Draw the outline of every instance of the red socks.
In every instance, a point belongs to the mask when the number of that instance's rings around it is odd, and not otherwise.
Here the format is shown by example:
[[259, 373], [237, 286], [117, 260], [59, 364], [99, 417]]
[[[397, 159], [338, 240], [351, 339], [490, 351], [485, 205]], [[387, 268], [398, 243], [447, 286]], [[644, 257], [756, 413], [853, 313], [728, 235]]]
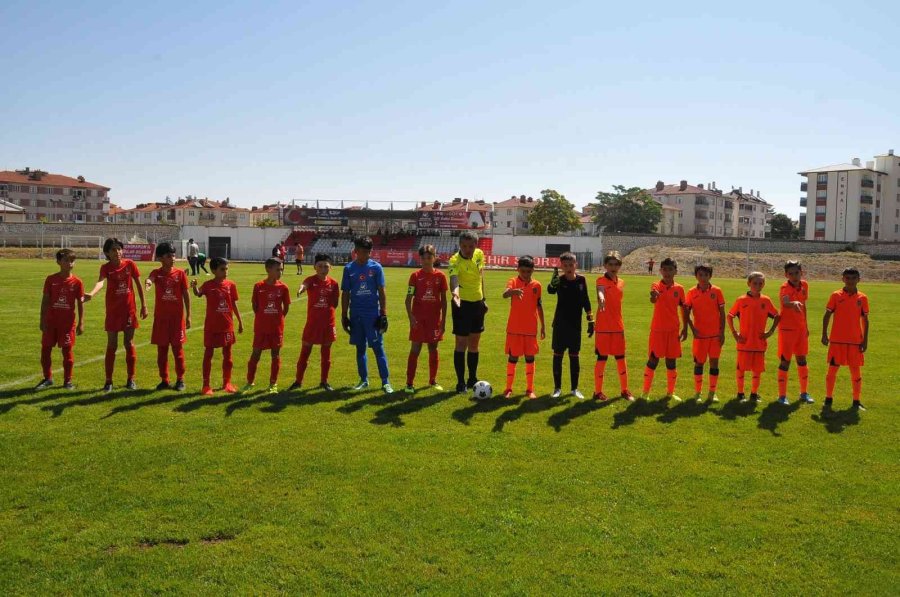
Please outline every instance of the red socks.
[[210, 380], [212, 360], [214, 349], [206, 346], [204, 353], [202, 367], [203, 387], [205, 388], [210, 386]]
[[273, 355], [271, 360], [270, 369], [270, 386], [276, 385], [280, 370], [281, 360], [280, 355], [276, 356]]
[[595, 362], [594, 375], [594, 394], [597, 395], [602, 393], [603, 389], [606, 360], [598, 360]]
[[429, 351], [429, 384], [434, 385], [436, 382], [436, 378], [438, 370], [439, 362], [439, 354], [437, 350], [432, 350], [434, 351]]
[[617, 370], [620, 386], [622, 393], [628, 392], [628, 388], [627, 369], [626, 360], [623, 356], [623, 358], [616, 359]]
[[511, 362], [507, 362], [507, 369], [506, 376], [507, 380], [506, 385], [506, 389], [507, 391], [511, 390], [514, 382], [516, 371], [516, 363]]
[[673, 395], [677, 380], [677, 369], [667, 369], [667, 395]]
[[709, 377], [709, 390], [711, 393], [715, 393], [717, 389], [718, 375], [718, 369], [715, 369], [716, 373], [713, 373], [714, 370], [711, 367]]
[[116, 355], [116, 348], [114, 347], [107, 346], [105, 357], [105, 369], [106, 383], [111, 385], [114, 370]]
[[850, 369], [853, 401], [860, 401], [862, 383], [861, 372], [859, 366], [850, 365]]
[[751, 393], [756, 394], [758, 393], [761, 381], [761, 373], [757, 372], [753, 372], [752, 376], [751, 385]]
[[799, 383], [801, 393], [807, 393], [808, 389], [808, 379], [809, 373], [807, 365], [798, 365], [797, 369], [798, 373]]
[[737, 394], [744, 394], [745, 390], [745, 371], [738, 369], [736, 374]]
[[256, 371], [258, 366], [259, 358], [252, 354], [248, 362], [247, 379], [247, 384], [253, 384], [255, 379]]
[[232, 345], [227, 345], [222, 348], [223, 358], [223, 385], [228, 386], [231, 382], [232, 372], [233, 368], [232, 349]]
[[695, 391], [696, 394], [700, 394], [702, 390], [703, 378], [703, 373], [698, 374], [694, 373]]
[[52, 379], [52, 347], [42, 347], [41, 352], [41, 365], [44, 379]]
[[407, 368], [406, 373], [406, 382], [407, 386], [413, 386], [417, 365], [418, 355], [412, 352], [410, 352], [408, 356]]
[[[303, 379], [308, 363], [308, 361], [312, 351], [312, 346], [303, 345], [301, 348], [301, 352], [297, 362], [296, 369], [295, 383], [302, 384]], [[323, 348], [323, 360], [324, 358], [324, 346]]]
[[649, 394], [653, 381], [655, 374], [655, 370], [645, 366], [644, 377], [643, 390], [643, 394]]
[[534, 361], [525, 363], [526, 379], [526, 392], [533, 392], [534, 390], [535, 364]]
[[321, 383], [323, 384], [327, 383], [329, 373], [331, 364], [331, 345], [321, 347]]
[[182, 344], [172, 344], [172, 350], [175, 362], [175, 367], [177, 380], [183, 381], [186, 369], [185, 356], [183, 346]]
[[168, 364], [167, 360], [168, 354], [168, 346], [164, 345], [157, 345], [157, 364], [161, 381], [168, 383], [169, 379]]
[[786, 396], [787, 394], [788, 371], [778, 368], [777, 378], [779, 397]]
[[838, 367], [836, 366], [829, 365], [828, 370], [826, 374], [826, 398], [832, 398], [836, 382]]
[[135, 377], [137, 354], [136, 356], [136, 348], [133, 343], [125, 347], [126, 353], [126, 362], [127, 374], [129, 381]]

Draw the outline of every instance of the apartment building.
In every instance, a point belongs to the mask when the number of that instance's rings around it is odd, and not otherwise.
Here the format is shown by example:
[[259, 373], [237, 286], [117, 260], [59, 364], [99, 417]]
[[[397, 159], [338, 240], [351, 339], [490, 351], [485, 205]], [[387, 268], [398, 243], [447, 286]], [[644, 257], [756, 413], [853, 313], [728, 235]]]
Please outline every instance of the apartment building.
[[849, 162], [805, 170], [798, 174], [806, 179], [801, 183], [801, 192], [806, 193], [801, 198], [800, 228], [807, 240], [818, 240], [852, 242], [860, 240], [900, 241], [900, 159], [890, 149], [886, 154], [878, 155], [864, 165], [858, 157]]
[[[769, 204], [762, 199], [759, 192], [744, 193], [740, 187], [726, 194], [716, 187], [715, 183], [691, 185], [684, 179], [677, 184], [666, 185], [663, 181], [658, 181], [654, 188], [646, 191], [663, 206], [664, 216], [659, 228], [660, 234], [764, 238], [766, 229], [766, 215]], [[672, 208], [681, 212], [680, 218], [672, 212]]]
[[188, 198], [190, 199], [179, 199], [173, 202], [158, 202], [139, 204], [134, 208], [128, 209], [116, 209], [114, 219], [118, 223], [190, 225], [199, 226], [248, 226], [253, 225], [251, 218], [251, 210], [231, 205], [228, 199], [221, 202], [204, 199]]
[[529, 234], [528, 216], [537, 203], [533, 198], [522, 195], [520, 196], [513, 196], [504, 201], [493, 203], [493, 234], [497, 235], [508, 234]]
[[83, 176], [71, 177], [59, 174], [53, 174], [37, 169], [26, 168], [22, 170], [8, 171], [0, 171], [0, 199], [10, 202], [24, 209], [25, 222], [45, 221], [52, 222], [94, 223], [107, 221], [109, 206], [109, 187], [86, 181]]

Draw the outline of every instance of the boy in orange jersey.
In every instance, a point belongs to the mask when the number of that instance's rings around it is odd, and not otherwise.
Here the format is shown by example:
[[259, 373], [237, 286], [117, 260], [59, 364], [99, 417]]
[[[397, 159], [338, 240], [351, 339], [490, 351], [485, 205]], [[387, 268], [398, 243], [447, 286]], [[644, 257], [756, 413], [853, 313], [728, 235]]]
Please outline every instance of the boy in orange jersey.
[[[661, 279], [650, 286], [650, 301], [654, 306], [649, 339], [649, 357], [645, 368], [642, 399], [648, 399], [657, 366], [661, 358], [665, 359], [667, 374], [667, 387], [666, 398], [680, 402], [681, 398], [674, 394], [677, 378], [677, 359], [682, 355], [681, 344], [687, 337], [688, 329], [688, 314], [684, 305], [685, 293], [684, 287], [674, 281], [678, 266], [674, 259], [664, 258], [659, 267]], [[679, 333], [679, 310], [682, 323]]]
[[323, 252], [314, 256], [314, 267], [316, 274], [305, 279], [297, 292], [298, 299], [303, 293], [308, 293], [307, 318], [303, 331], [301, 352], [296, 367], [295, 382], [290, 386], [289, 391], [294, 391], [301, 388], [308, 362], [313, 346], [317, 344], [321, 346], [320, 377], [320, 388], [330, 392], [335, 389], [327, 382], [331, 363], [331, 346], [337, 339], [336, 328], [335, 310], [339, 303], [340, 295], [340, 285], [328, 275], [331, 267], [331, 257]]
[[[854, 410], [866, 411], [860, 401], [862, 380], [860, 370], [864, 363], [864, 354], [867, 348], [869, 327], [868, 315], [869, 307], [867, 296], [856, 289], [861, 276], [857, 269], [852, 267], [844, 270], [842, 276], [844, 287], [832, 293], [827, 304], [823, 320], [822, 343], [828, 347], [828, 371], [826, 377], [826, 395], [824, 405], [825, 412], [830, 411], [833, 401], [833, 393], [839, 367], [846, 364], [850, 369]], [[834, 320], [829, 336], [828, 329], [832, 316]]]
[[151, 339], [151, 343], [157, 345], [157, 363], [161, 381], [155, 390], [170, 389], [167, 352], [170, 346], [174, 358], [176, 373], [176, 382], [173, 389], [177, 391], [184, 391], [185, 357], [183, 346], [186, 340], [186, 329], [191, 328], [191, 312], [187, 276], [183, 270], [174, 268], [175, 248], [170, 242], [163, 242], [156, 246], [155, 256], [161, 262], [161, 267], [152, 271], [145, 282], [147, 292], [155, 284], [154, 318]]
[[[737, 386], [737, 398], [742, 402], [748, 402], [744, 392], [745, 386], [745, 372], [752, 371], [752, 378], [750, 400], [760, 402], [759, 390], [762, 373], [765, 369], [765, 353], [767, 349], [767, 339], [774, 333], [780, 319], [778, 312], [769, 297], [761, 294], [765, 284], [765, 276], [760, 272], [752, 272], [747, 279], [749, 291], [735, 301], [727, 316], [727, 323], [736, 342], [738, 355], [736, 374]], [[740, 332], [735, 330], [733, 321], [736, 316], [740, 321]], [[765, 330], [767, 319], [772, 318], [773, 322], [769, 331]]]
[[266, 278], [254, 285], [251, 301], [252, 308], [255, 314], [253, 348], [248, 364], [246, 384], [240, 392], [247, 392], [253, 389], [256, 372], [262, 351], [271, 350], [270, 375], [268, 393], [278, 394], [277, 381], [281, 363], [280, 350], [283, 344], [284, 322], [291, 303], [290, 290], [281, 280], [284, 268], [283, 262], [277, 258], [270, 258], [265, 261]]
[[508, 357], [506, 387], [503, 398], [511, 398], [516, 366], [520, 357], [525, 356], [526, 384], [526, 394], [529, 399], [536, 398], [534, 387], [535, 364], [533, 359], [539, 350], [537, 335], [537, 325], [540, 321], [540, 337], [542, 341], [545, 337], [545, 323], [541, 300], [542, 292], [542, 285], [532, 278], [534, 270], [534, 259], [527, 255], [519, 258], [517, 265], [518, 276], [509, 280], [502, 297], [512, 299], [508, 321], [505, 351]]
[[438, 344], [443, 338], [446, 323], [448, 282], [445, 275], [434, 268], [436, 249], [433, 245], [423, 245], [418, 251], [421, 258], [422, 268], [411, 274], [408, 283], [408, 289], [405, 303], [410, 325], [409, 338], [411, 345], [407, 366], [406, 392], [411, 394], [415, 392], [414, 381], [418, 358], [423, 344], [427, 344], [429, 353], [429, 385], [437, 391], [444, 390], [436, 381], [439, 362], [438, 351]]
[[626, 349], [622, 313], [622, 306], [624, 283], [617, 275], [622, 263], [619, 252], [611, 251], [604, 258], [603, 263], [606, 273], [597, 279], [596, 288], [598, 303], [595, 330], [595, 351], [597, 358], [594, 371], [595, 385], [593, 398], [605, 402], [607, 397], [603, 392], [604, 372], [609, 355], [614, 357], [616, 363], [622, 398], [629, 401], [634, 401], [634, 397], [628, 388], [627, 368], [625, 356]]
[[708, 402], [719, 402], [716, 391], [719, 372], [719, 360], [724, 342], [725, 321], [726, 317], [724, 296], [720, 288], [711, 284], [712, 268], [709, 264], [700, 264], [693, 269], [698, 284], [687, 292], [685, 303], [689, 314], [688, 322], [693, 335], [692, 354], [694, 362], [695, 400], [701, 401], [704, 365], [709, 358], [709, 388], [707, 398]]
[[119, 333], [123, 334], [127, 375], [126, 389], [134, 391], [137, 387], [134, 379], [137, 355], [134, 340], [135, 331], [139, 326], [134, 295], [136, 289], [141, 304], [140, 319], [146, 319], [148, 313], [145, 304], [143, 287], [140, 282], [140, 273], [135, 263], [131, 260], [123, 258], [124, 246], [118, 238], [107, 238], [103, 246], [103, 252], [108, 261], [101, 266], [98, 281], [90, 292], [86, 294], [85, 301], [89, 300], [102, 289], [104, 282], [109, 281], [106, 293], [105, 304], [106, 308], [105, 329], [107, 333], [107, 344], [105, 358], [105, 372], [106, 378], [103, 390], [106, 394], [113, 390], [113, 377]]
[[[42, 333], [41, 350], [42, 381], [34, 388], [38, 390], [53, 386], [52, 371], [52, 350], [55, 345], [60, 347], [63, 359], [64, 380], [63, 389], [74, 389], [72, 378], [74, 363], [74, 353], [75, 336], [83, 334], [83, 309], [84, 289], [82, 281], [72, 274], [76, 257], [71, 249], [61, 249], [55, 255], [60, 271], [47, 277], [44, 283], [40, 315], [40, 329]], [[77, 308], [77, 327], [75, 316]]]
[[778, 328], [778, 353], [780, 361], [778, 375], [779, 404], [788, 405], [787, 390], [788, 372], [792, 358], [796, 358], [800, 390], [799, 400], [803, 403], [813, 403], [814, 401], [808, 394], [808, 375], [807, 358], [809, 345], [808, 340], [809, 333], [808, 328], [806, 303], [809, 295], [808, 284], [802, 277], [802, 265], [797, 261], [788, 261], [783, 268], [787, 279], [782, 285], [779, 292], [779, 302], [781, 306], [781, 317]]
[[213, 257], [210, 264], [214, 278], [207, 281], [198, 289], [196, 279], [191, 280], [191, 286], [196, 297], [206, 297], [207, 301], [206, 315], [204, 325], [204, 353], [202, 369], [203, 381], [201, 395], [213, 395], [210, 385], [212, 359], [215, 348], [222, 348], [223, 391], [234, 394], [238, 390], [231, 382], [231, 378], [233, 366], [232, 347], [235, 341], [233, 318], [236, 316], [239, 325], [238, 332], [243, 334], [243, 324], [240, 311], [237, 306], [238, 296], [236, 285], [227, 279], [228, 267], [227, 258]]

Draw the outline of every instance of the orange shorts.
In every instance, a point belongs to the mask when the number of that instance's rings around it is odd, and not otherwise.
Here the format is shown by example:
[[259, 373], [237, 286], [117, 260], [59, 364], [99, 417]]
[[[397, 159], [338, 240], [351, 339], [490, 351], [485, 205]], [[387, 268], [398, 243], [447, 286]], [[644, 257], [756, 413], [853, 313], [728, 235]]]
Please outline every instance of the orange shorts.
[[710, 337], [708, 338], [694, 338], [692, 345], [692, 353], [694, 361], [701, 364], [705, 363], [709, 358], [713, 359], [717, 359], [721, 356], [722, 346], [718, 337]]
[[808, 333], [804, 330], [779, 330], [778, 337], [778, 352], [779, 358], [789, 362], [795, 356], [805, 356], [809, 353]]
[[737, 371], [742, 372], [751, 371], [755, 373], [760, 373], [765, 371], [765, 353], [761, 351], [742, 351], [740, 349], [737, 353]]
[[679, 332], [675, 331], [670, 332], [654, 331], [651, 330], [649, 338], [649, 354], [660, 359], [669, 359], [681, 357], [682, 353]]
[[828, 349], [827, 360], [830, 365], [864, 366], [864, 353], [860, 351], [859, 345], [855, 344], [830, 343]]
[[263, 350], [280, 349], [283, 344], [283, 334], [279, 333], [254, 333], [253, 346], [253, 350]]
[[519, 334], [511, 334], [507, 333], [506, 340], [505, 351], [507, 355], [514, 357], [527, 356], [533, 356], [539, 353], [539, 346], [536, 336]]
[[605, 356], [620, 356], [625, 355], [626, 348], [624, 332], [597, 332], [595, 335], [595, 350], [597, 354]]

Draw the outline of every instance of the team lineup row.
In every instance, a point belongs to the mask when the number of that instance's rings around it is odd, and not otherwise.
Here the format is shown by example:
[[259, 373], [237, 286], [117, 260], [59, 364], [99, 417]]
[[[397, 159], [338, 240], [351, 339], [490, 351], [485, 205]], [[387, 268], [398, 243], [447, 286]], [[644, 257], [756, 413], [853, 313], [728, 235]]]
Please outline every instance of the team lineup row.
[[[223, 391], [236, 392], [252, 389], [262, 351], [271, 351], [269, 392], [277, 393], [285, 319], [291, 304], [291, 292], [281, 280], [284, 264], [276, 257], [265, 262], [266, 278], [254, 285], [251, 302], [254, 313], [253, 348], [247, 368], [247, 384], [240, 390], [232, 383], [232, 346], [243, 327], [236, 286], [228, 277], [228, 260], [216, 257], [210, 261], [213, 278], [200, 285], [175, 266], [174, 246], [162, 242], [155, 250], [161, 267], [152, 271], [142, 286], [136, 263], [122, 257], [123, 244], [112, 237], [103, 244], [107, 262], [101, 266], [99, 280], [89, 293], [73, 272], [75, 253], [63, 249], [56, 254], [59, 271], [45, 280], [40, 318], [43, 378], [36, 390], [52, 386], [52, 349], [58, 346], [62, 352], [65, 388], [71, 388], [75, 338], [83, 332], [83, 308], [107, 283], [105, 327], [108, 337], [105, 359], [106, 392], [111, 391], [119, 334], [123, 334], [128, 389], [136, 389], [134, 333], [139, 324], [135, 293], [140, 301], [140, 320], [148, 316], [143, 289], [156, 288], [151, 342], [158, 346], [159, 389], [184, 390], [186, 328], [191, 328], [191, 294], [206, 298], [202, 394], [213, 394], [210, 379], [214, 349], [222, 349]], [[649, 297], [653, 310], [641, 398], [648, 398], [660, 359], [666, 366], [666, 397], [676, 401], [677, 361], [690, 331], [693, 336], [694, 398], [702, 400], [704, 368], [709, 361], [706, 401], [715, 402], [721, 353], [727, 327], [736, 342], [738, 399], [758, 401], [768, 339], [778, 330], [778, 403], [787, 404], [787, 379], [791, 361], [796, 361], [802, 402], [813, 403], [808, 391], [808, 286], [798, 262], [787, 262], [777, 306], [764, 294], [765, 276], [757, 271], [747, 277], [748, 290], [727, 311], [722, 290], [711, 284], [712, 268], [701, 264], [693, 269], [698, 284], [688, 291], [674, 280], [678, 266], [672, 258], [660, 262], [660, 279], [651, 285]], [[307, 316], [295, 378], [288, 391], [300, 389], [314, 345], [321, 347], [320, 386], [328, 391], [332, 344], [337, 340], [336, 309], [341, 308], [341, 325], [355, 349], [359, 379], [353, 390], [368, 388], [367, 346], [373, 351], [384, 392], [393, 393], [383, 339], [388, 327], [384, 272], [380, 264], [370, 258], [372, 240], [362, 236], [354, 241], [356, 258], [345, 266], [340, 286], [330, 275], [330, 256], [315, 255], [315, 275], [304, 279], [296, 295], [308, 294]], [[459, 236], [459, 251], [450, 259], [448, 276], [435, 268], [435, 247], [420, 248], [422, 267], [410, 275], [406, 299], [410, 345], [405, 391], [412, 394], [421, 346], [429, 347], [429, 384], [438, 390], [438, 346], [445, 332], [449, 295], [455, 340], [454, 359], [458, 393], [476, 386], [480, 339], [488, 309], [484, 293], [484, 257], [472, 232]], [[554, 397], [561, 396], [563, 358], [568, 353], [572, 394], [584, 398], [579, 388], [582, 323], [586, 321], [586, 336], [594, 338], [594, 400], [608, 400], [603, 390], [606, 362], [615, 360], [622, 399], [635, 400], [629, 388], [622, 311], [625, 283], [617, 276], [622, 260], [617, 252], [609, 252], [603, 262], [605, 273], [596, 279], [597, 312], [593, 313], [586, 278], [578, 273], [575, 255], [564, 253], [546, 290], [558, 297], [552, 325]], [[860, 272], [850, 267], [843, 274], [844, 287], [830, 295], [823, 318], [822, 343], [828, 347], [825, 407], [830, 407], [839, 366], [850, 368], [854, 408], [860, 409], [861, 371], [868, 340], [868, 299], [857, 288]], [[534, 259], [525, 255], [518, 260], [517, 275], [508, 281], [502, 297], [510, 300], [505, 347], [507, 362], [505, 397], [512, 397], [518, 359], [525, 358], [526, 396], [534, 399], [535, 357], [546, 334], [540, 282], [534, 279]], [[176, 382], [170, 386], [168, 351], [174, 356]], [[745, 373], [751, 373], [750, 395], [745, 395]]]

